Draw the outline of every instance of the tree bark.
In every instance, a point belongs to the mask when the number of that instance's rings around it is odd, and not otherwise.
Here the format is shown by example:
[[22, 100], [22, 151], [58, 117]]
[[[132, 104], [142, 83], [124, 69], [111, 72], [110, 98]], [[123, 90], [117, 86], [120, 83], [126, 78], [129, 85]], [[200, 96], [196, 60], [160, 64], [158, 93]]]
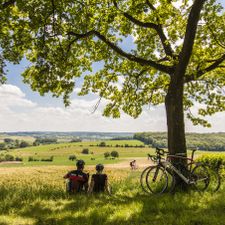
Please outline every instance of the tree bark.
[[[180, 77], [173, 77], [172, 76], [171, 81], [165, 101], [167, 118], [168, 141], [168, 147], [169, 153], [173, 155], [178, 154], [178, 153], [183, 155], [181, 156], [187, 156], [186, 142], [185, 135], [184, 115], [183, 104], [183, 92], [184, 86], [183, 79]], [[187, 159], [172, 158], [172, 162], [175, 167], [182, 172], [186, 167], [187, 163]], [[176, 189], [187, 190], [188, 186], [187, 185], [180, 177], [175, 174], [176, 184], [175, 190]]]
[[168, 147], [170, 154], [182, 153], [186, 154], [187, 153], [186, 148], [185, 131], [184, 120], [183, 99], [183, 82], [182, 78], [181, 81], [176, 81], [178, 80], [172, 78], [171, 81], [166, 98], [165, 104], [166, 106], [167, 121], [168, 135]]

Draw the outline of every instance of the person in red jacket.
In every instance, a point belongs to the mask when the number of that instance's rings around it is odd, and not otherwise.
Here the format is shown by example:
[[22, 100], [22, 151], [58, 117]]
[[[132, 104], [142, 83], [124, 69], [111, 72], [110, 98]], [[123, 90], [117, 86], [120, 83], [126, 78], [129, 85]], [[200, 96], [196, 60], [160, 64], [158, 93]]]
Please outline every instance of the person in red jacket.
[[83, 171], [85, 163], [83, 160], [78, 160], [76, 164], [77, 168], [76, 170], [73, 170], [67, 173], [64, 177], [64, 179], [68, 179], [67, 187], [67, 191], [70, 193], [74, 193], [87, 192], [88, 188], [88, 183], [89, 175], [88, 173], [84, 173]]

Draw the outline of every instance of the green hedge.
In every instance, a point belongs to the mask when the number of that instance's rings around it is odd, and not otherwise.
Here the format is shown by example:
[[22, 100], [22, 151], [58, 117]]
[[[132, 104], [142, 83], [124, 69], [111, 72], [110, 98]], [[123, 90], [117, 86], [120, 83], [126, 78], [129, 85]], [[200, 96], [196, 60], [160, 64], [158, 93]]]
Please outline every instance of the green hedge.
[[216, 169], [220, 164], [221, 171], [220, 169], [221, 175], [222, 173], [225, 177], [225, 155], [223, 154], [205, 154], [203, 155], [196, 160], [196, 161], [201, 162], [209, 166], [213, 169]]

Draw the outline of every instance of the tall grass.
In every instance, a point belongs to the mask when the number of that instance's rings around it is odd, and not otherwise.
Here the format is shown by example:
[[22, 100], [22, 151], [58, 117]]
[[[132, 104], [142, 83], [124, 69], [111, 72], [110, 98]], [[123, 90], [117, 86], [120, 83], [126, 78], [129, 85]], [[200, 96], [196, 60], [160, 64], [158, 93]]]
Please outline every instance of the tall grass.
[[225, 195], [224, 184], [218, 193], [214, 194], [208, 192], [201, 194], [196, 192], [184, 193], [178, 193], [174, 195], [167, 194], [158, 196], [149, 195], [145, 195], [142, 191], [139, 185], [139, 179], [140, 171], [120, 170], [107, 170], [113, 191], [113, 195], [109, 196], [105, 194], [97, 195], [86, 195], [68, 196], [65, 192], [65, 184], [62, 177], [70, 168], [66, 167], [54, 167], [32, 168], [0, 168], [0, 224], [3, 225], [26, 225], [30, 224], [34, 225], [77, 225], [75, 224], [84, 225], [99, 224], [115, 225], [119, 224], [124, 225], [140, 225], [144, 224], [161, 225], [223, 225], [225, 220]]

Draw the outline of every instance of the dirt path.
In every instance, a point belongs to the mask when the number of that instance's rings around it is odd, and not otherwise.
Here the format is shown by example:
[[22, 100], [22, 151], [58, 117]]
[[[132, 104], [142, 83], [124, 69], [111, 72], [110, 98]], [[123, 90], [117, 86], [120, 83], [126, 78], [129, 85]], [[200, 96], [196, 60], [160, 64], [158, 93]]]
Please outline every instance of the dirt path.
[[20, 164], [24, 162], [18, 161], [2, 161], [4, 162], [0, 162], [0, 165], [5, 164]]
[[[118, 163], [112, 164], [106, 164], [105, 167], [108, 168], [130, 168], [130, 162], [135, 159], [133, 158], [127, 158], [123, 161]], [[153, 163], [145, 158], [147, 157], [138, 157], [140, 158], [135, 158], [136, 162], [137, 168], [141, 168], [149, 166], [149, 165]]]

